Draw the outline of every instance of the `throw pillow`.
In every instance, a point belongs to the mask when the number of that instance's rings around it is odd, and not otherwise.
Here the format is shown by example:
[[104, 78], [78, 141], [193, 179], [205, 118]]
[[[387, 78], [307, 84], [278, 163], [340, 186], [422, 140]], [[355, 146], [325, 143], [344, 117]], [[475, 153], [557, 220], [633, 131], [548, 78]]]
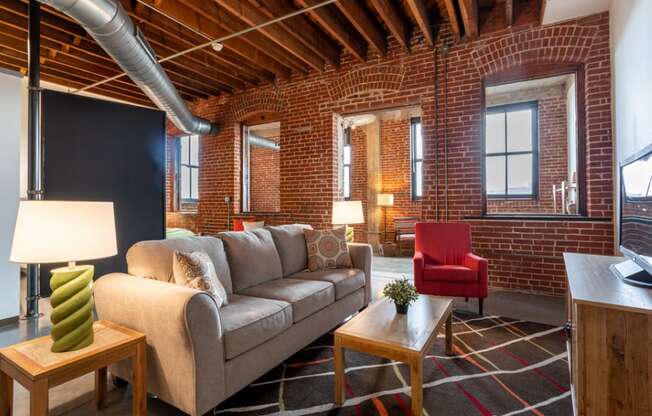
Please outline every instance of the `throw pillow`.
[[228, 304], [227, 292], [217, 276], [214, 265], [208, 255], [202, 251], [196, 251], [189, 253], [175, 251], [173, 262], [173, 273], [175, 281], [177, 284], [206, 292], [214, 298], [218, 307]]
[[308, 255], [308, 267], [310, 271], [314, 271], [323, 269], [342, 268], [352, 268], [352, 261], [347, 247], [345, 225], [331, 230], [318, 231], [309, 229], [304, 229], [304, 235], [306, 240]]
[[245, 231], [250, 231], [261, 228], [264, 228], [265, 222], [263, 221], [243, 221], [244, 232]]

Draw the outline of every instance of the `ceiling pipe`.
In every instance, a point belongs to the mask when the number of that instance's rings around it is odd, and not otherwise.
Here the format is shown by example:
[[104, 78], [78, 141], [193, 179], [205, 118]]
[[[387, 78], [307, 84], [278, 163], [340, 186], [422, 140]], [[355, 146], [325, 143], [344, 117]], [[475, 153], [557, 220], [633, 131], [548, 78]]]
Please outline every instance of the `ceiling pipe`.
[[280, 150], [280, 145], [272, 140], [256, 136], [250, 134], [248, 138], [249, 144], [254, 146], [266, 148], [278, 151]]
[[218, 126], [192, 114], [163, 69], [139, 28], [133, 23], [121, 5], [114, 0], [38, 0], [42, 3], [53, 7], [78, 22], [115, 61], [122, 69], [161, 110], [165, 111], [176, 127], [188, 134], [211, 135], [218, 133]]

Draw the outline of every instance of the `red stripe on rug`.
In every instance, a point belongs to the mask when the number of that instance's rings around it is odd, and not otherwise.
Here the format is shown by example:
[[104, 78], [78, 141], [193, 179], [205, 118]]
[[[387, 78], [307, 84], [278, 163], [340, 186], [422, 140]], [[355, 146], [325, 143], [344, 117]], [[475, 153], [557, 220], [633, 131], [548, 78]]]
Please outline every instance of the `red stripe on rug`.
[[[485, 407], [482, 404], [474, 395], [469, 392], [458, 382], [453, 382], [462, 392], [483, 416], [492, 416], [492, 412], [491, 412]], [[435, 357], [431, 357], [431, 359], [439, 369], [446, 377], [450, 376], [448, 372], [438, 361]]]
[[400, 394], [395, 394], [394, 397], [399, 406], [403, 411], [404, 416], [411, 416], [412, 414], [411, 410], [407, 405]]
[[[346, 382], [345, 385], [348, 397], [353, 398], [355, 397], [355, 395], [352, 389], [352, 388], [348, 382]], [[357, 405], [355, 405], [356, 415], [361, 416], [363, 414], [359, 404]]]
[[388, 416], [388, 412], [383, 404], [378, 398], [375, 397], [371, 399], [378, 412], [379, 416]]
[[[569, 390], [563, 386], [551, 377], [544, 373], [538, 367], [532, 370], [558, 389], [558, 390], [563, 393]], [[502, 348], [498, 349], [506, 355], [509, 356], [520, 363], [525, 367], [529, 366], [530, 364], [529, 362], [516, 354], [508, 350], [504, 347], [500, 347]]]

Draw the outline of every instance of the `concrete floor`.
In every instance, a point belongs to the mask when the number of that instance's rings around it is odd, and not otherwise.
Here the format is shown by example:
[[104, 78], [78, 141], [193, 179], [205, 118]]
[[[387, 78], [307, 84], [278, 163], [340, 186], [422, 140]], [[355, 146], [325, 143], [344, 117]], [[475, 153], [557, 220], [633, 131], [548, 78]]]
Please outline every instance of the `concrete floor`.
[[[54, 388], [50, 392], [50, 414], [71, 416], [92, 415], [114, 416], [131, 414], [131, 388], [113, 389], [111, 385], [108, 397], [108, 407], [100, 411], [96, 410], [92, 402], [93, 398], [94, 381], [93, 374], [87, 375]], [[558, 326], [566, 323], [564, 298], [495, 290], [491, 290], [489, 296], [485, 301], [484, 314], [525, 320]], [[39, 305], [45, 316], [35, 321], [20, 321], [0, 328], [0, 348], [28, 339], [49, 334], [50, 329], [49, 320], [50, 307], [48, 299], [42, 299]], [[406, 277], [413, 280], [411, 258], [396, 258], [374, 257], [372, 265], [372, 292], [375, 298], [381, 297], [382, 289], [387, 282]], [[29, 393], [18, 384], [14, 383], [15, 392], [14, 416], [20, 416], [29, 414]], [[183, 415], [183, 413], [151, 396], [148, 400], [148, 414], [157, 416]], [[454, 300], [454, 309], [477, 313], [477, 299], [471, 299], [466, 303], [463, 298]]]

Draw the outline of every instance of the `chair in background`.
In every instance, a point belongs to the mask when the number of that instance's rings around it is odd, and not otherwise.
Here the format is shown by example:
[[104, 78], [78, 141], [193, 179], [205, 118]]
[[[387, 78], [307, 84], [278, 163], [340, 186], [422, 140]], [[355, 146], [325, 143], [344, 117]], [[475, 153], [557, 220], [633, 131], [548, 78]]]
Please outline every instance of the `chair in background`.
[[395, 235], [394, 240], [397, 245], [398, 255], [401, 256], [402, 254], [402, 248], [404, 244], [413, 244], [415, 240], [415, 226], [419, 219], [418, 217], [408, 216], [401, 216], [399, 217], [394, 217], [394, 227]]
[[457, 223], [417, 223], [415, 229], [415, 252], [413, 260], [415, 287], [419, 293], [434, 295], [461, 297], [477, 297], [479, 301], [479, 314], [483, 314], [483, 300], [488, 294], [488, 264], [487, 260], [471, 253], [471, 233], [469, 224]]

